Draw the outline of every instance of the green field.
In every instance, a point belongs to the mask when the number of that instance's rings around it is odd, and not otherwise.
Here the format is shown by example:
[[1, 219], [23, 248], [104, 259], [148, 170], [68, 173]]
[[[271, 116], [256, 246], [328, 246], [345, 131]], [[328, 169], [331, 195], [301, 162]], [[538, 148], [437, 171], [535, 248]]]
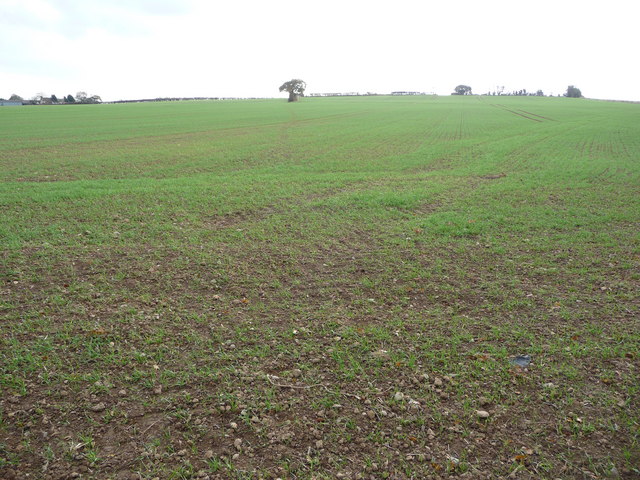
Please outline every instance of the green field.
[[[640, 469], [640, 105], [565, 98], [505, 97], [379, 97], [252, 101], [218, 101], [0, 108], [0, 478], [190, 479], [469, 478], [637, 478]], [[515, 355], [531, 355], [526, 368], [511, 363]]]

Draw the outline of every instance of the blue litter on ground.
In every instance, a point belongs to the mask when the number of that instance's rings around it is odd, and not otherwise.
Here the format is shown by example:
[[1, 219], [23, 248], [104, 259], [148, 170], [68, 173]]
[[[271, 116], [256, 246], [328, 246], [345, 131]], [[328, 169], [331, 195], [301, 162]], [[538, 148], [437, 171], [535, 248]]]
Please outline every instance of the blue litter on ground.
[[531, 356], [529, 355], [521, 355], [510, 358], [509, 361], [510, 363], [521, 367], [527, 367], [531, 362]]

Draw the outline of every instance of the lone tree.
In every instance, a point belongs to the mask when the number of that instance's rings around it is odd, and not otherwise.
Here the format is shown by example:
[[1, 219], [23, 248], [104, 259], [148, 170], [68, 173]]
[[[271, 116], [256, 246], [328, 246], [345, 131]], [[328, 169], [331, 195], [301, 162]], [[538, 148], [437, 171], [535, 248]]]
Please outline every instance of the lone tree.
[[292, 79], [279, 87], [279, 92], [287, 91], [289, 94], [288, 102], [293, 102], [298, 101], [300, 96], [304, 96], [304, 92], [306, 88], [306, 84], [303, 80], [297, 79]]
[[582, 98], [582, 94], [579, 88], [576, 87], [572, 85], [571, 85], [567, 87], [567, 90], [564, 95], [565, 97], [576, 98]]
[[472, 93], [472, 89], [470, 86], [466, 85], [459, 85], [455, 87], [453, 95], [471, 95]]

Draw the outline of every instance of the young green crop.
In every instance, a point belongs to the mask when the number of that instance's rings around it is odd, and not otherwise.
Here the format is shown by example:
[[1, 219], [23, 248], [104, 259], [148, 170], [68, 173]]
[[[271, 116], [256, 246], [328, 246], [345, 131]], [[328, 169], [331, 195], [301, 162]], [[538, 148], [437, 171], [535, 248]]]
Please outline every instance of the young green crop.
[[[495, 479], [516, 470], [533, 478], [581, 478], [586, 475], [638, 474], [639, 331], [640, 109], [636, 104], [539, 97], [388, 97], [306, 98], [291, 105], [282, 101], [218, 101], [0, 108], [0, 473], [93, 472], [97, 477], [194, 478], [202, 472], [226, 478], [354, 476], [363, 472], [382, 478], [421, 478], [464, 471]], [[525, 370], [512, 366], [510, 357], [531, 354], [532, 365]]]

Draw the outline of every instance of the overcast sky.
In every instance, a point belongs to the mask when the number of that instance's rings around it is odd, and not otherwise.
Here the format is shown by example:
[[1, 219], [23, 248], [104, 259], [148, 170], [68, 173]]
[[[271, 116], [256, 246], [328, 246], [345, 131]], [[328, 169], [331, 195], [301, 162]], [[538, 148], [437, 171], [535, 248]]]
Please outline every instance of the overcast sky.
[[578, 1], [572, 0], [537, 1], [499, 0], [399, 0], [380, 2], [373, 0], [302, 0], [285, 3], [259, 0], [0, 0], [0, 97], [8, 98], [13, 92], [29, 99], [38, 93], [61, 96], [81, 91], [102, 96], [103, 100], [150, 98], [165, 96], [282, 96], [277, 87], [293, 77], [307, 81], [309, 92], [391, 92], [399, 89], [449, 94], [458, 83], [472, 86], [474, 93], [483, 93], [504, 85], [506, 90], [523, 89], [559, 94], [573, 83], [589, 98], [640, 100], [640, 38], [638, 34], [639, 0]]

